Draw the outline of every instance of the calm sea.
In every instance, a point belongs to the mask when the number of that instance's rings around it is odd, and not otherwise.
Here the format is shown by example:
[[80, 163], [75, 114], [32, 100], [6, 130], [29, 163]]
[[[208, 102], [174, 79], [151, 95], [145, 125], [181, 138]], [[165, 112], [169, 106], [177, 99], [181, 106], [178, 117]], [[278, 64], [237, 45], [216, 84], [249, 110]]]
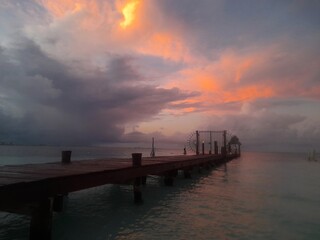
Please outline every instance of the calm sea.
[[[206, 170], [201, 173], [194, 171], [191, 179], [184, 179], [180, 174], [176, 179], [173, 187], [165, 187], [159, 177], [152, 177], [148, 178], [147, 186], [142, 189], [144, 204], [140, 205], [133, 205], [132, 187], [123, 185], [108, 185], [68, 194], [64, 213], [54, 214], [53, 229], [53, 239], [78, 240], [137, 239], [207, 239], [306, 239], [315, 240], [320, 239], [320, 162], [309, 162], [305, 154], [263, 153], [243, 153], [242, 157], [216, 169]], [[60, 156], [60, 151], [64, 148], [48, 147], [2, 147], [0, 149], [0, 164], [19, 164], [29, 162], [35, 163], [56, 161]], [[28, 239], [29, 217], [0, 212], [0, 240], [7, 240]], [[145, 156], [149, 155], [151, 149], [105, 148], [72, 148], [74, 159], [104, 157], [130, 157], [131, 152], [143, 152]], [[181, 150], [169, 150], [163, 149], [157, 151], [158, 155], [168, 155], [181, 154]]]

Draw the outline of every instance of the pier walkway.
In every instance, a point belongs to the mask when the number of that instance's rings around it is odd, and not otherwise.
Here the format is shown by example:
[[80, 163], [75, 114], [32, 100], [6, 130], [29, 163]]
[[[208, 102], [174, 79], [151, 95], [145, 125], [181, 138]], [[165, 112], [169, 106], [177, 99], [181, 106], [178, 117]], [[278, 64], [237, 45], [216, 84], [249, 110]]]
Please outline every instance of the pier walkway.
[[136, 203], [142, 202], [142, 195], [140, 186], [146, 184], [146, 179], [148, 175], [154, 175], [163, 176], [165, 185], [173, 185], [173, 180], [179, 170], [183, 172], [186, 178], [190, 177], [190, 171], [195, 167], [203, 167], [208, 168], [222, 164], [237, 157], [237, 154], [222, 154], [188, 155], [146, 158], [142, 158], [140, 153], [132, 154], [132, 159], [102, 159], [94, 160], [70, 161], [70, 159], [62, 159], [62, 162], [39, 164], [32, 164], [0, 166], [0, 211], [22, 214], [31, 215], [30, 232], [30, 239], [51, 239], [52, 211], [62, 211], [63, 199], [68, 193], [80, 190], [107, 184], [133, 184], [133, 198]]

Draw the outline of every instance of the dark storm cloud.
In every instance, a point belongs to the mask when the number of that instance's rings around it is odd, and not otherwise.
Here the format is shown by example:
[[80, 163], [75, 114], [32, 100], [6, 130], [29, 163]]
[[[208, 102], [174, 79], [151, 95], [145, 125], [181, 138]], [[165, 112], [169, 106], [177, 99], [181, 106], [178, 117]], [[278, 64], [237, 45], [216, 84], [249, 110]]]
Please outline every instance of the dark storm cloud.
[[233, 113], [222, 116], [211, 116], [211, 124], [204, 126], [204, 128], [215, 129], [227, 129], [233, 134], [238, 135], [246, 150], [275, 151], [286, 151], [307, 152], [311, 149], [320, 147], [319, 137], [320, 135], [320, 128], [317, 122], [310, 123], [304, 115], [294, 112], [284, 111], [278, 106], [289, 105], [293, 106], [288, 101], [278, 100], [280, 102], [276, 103], [274, 99], [271, 104], [275, 104], [275, 106], [279, 108], [278, 111], [274, 107], [270, 107], [270, 103], [252, 103], [252, 105], [248, 106], [249, 109], [237, 114]]
[[112, 56], [105, 71], [93, 69], [81, 76], [81, 70], [76, 68], [68, 69], [66, 65], [55, 60], [44, 53], [39, 47], [29, 40], [21, 41], [18, 48], [1, 48], [0, 55], [0, 83], [1, 87], [0, 92], [1, 101], [0, 106], [1, 131], [2, 141], [33, 144], [87, 144], [120, 140], [124, 124], [143, 120], [151, 117], [170, 105], [171, 102], [182, 100], [198, 94], [196, 93], [183, 93], [178, 88], [166, 89], [147, 84], [144, 78], [136, 71], [132, 65], [130, 57], [122, 56]]

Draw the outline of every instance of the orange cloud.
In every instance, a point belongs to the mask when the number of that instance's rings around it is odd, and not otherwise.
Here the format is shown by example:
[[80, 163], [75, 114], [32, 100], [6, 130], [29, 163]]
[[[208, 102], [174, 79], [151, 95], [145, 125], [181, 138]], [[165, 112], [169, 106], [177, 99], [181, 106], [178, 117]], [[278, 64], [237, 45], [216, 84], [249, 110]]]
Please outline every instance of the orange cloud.
[[62, 21], [71, 17], [77, 17], [75, 23], [74, 28], [79, 28], [83, 30], [91, 30], [101, 31], [101, 26], [107, 26], [107, 28], [111, 28], [108, 26], [117, 20], [111, 18], [116, 18], [111, 6], [108, 2], [99, 3], [99, 1], [79, 0], [35, 0], [44, 6], [54, 19], [58, 21]]
[[254, 62], [254, 59], [250, 58], [244, 60], [237, 66], [236, 71], [235, 82], [239, 82], [244, 74], [249, 70], [250, 70], [250, 67], [252, 67]]
[[216, 75], [223, 79], [223, 82], [228, 83], [239, 83], [245, 75], [248, 72], [258, 64], [259, 64], [261, 57], [259, 54], [253, 53], [249, 53], [245, 54], [237, 53], [231, 50], [226, 50], [221, 56], [219, 61], [212, 66]]
[[[62, 29], [68, 22], [70, 29], [68, 32], [73, 32], [73, 36], [79, 41], [83, 41], [82, 39], [90, 39], [90, 44], [102, 46], [104, 44], [107, 51], [119, 53], [123, 52], [127, 53], [136, 53], [144, 55], [154, 56], [175, 61], [191, 61], [191, 57], [185, 40], [178, 31], [170, 27], [164, 26], [163, 16], [159, 12], [156, 4], [151, 4], [150, 2], [141, 0], [131, 0], [115, 1], [116, 8], [108, 1], [103, 2], [91, 0], [36, 0], [40, 3], [50, 12], [56, 22], [55, 26], [59, 25]], [[88, 32], [83, 37], [83, 30]], [[69, 23], [72, 21], [73, 26]]]
[[275, 95], [275, 92], [273, 88], [266, 86], [254, 85], [250, 85], [252, 86], [240, 87], [234, 91], [229, 92], [225, 91], [223, 94], [223, 100], [224, 102], [243, 101], [252, 100], [260, 98], [266, 98], [271, 97]]
[[121, 1], [118, 5], [117, 8], [123, 17], [119, 23], [120, 28], [116, 36], [117, 40], [123, 43], [130, 48], [130, 50], [139, 54], [153, 56], [171, 60], [174, 61], [190, 61], [191, 57], [185, 39], [182, 37], [180, 32], [170, 26], [164, 25], [163, 15], [158, 11], [156, 2], [137, 0], [128, 0], [121, 4]]
[[120, 26], [125, 29], [126, 28], [130, 26], [134, 21], [136, 17], [136, 11], [138, 6], [140, 2], [139, 0], [130, 0], [125, 4], [121, 10], [122, 13], [124, 18], [122, 22], [120, 22]]
[[213, 77], [211, 76], [204, 75], [203, 73], [200, 73], [199, 76], [198, 76], [194, 79], [198, 85], [201, 90], [202, 91], [211, 92], [215, 92], [219, 91], [220, 87]]
[[[77, 12], [84, 8], [89, 3], [85, 0], [80, 0], [76, 1], [70, 0], [36, 0], [41, 4], [55, 17], [60, 18], [64, 16], [69, 13], [72, 13]], [[95, 4], [93, 1], [91, 4]]]
[[[196, 105], [207, 111], [218, 111], [211, 106], [215, 105], [220, 105], [224, 103], [235, 102], [241, 102], [250, 101], [261, 98], [269, 98], [277, 95], [279, 90], [274, 85], [259, 81], [255, 82], [246, 82], [247, 74], [259, 67], [264, 63], [263, 58], [267, 53], [254, 52], [241, 55], [229, 50], [222, 54], [218, 61], [212, 62], [202, 62], [202, 65], [182, 70], [178, 75], [167, 84], [167, 87], [178, 87], [185, 90], [192, 91], [198, 91], [202, 94], [186, 101], [189, 103], [202, 103]], [[194, 111], [198, 111], [199, 109], [191, 108], [186, 111], [182, 109], [183, 113]]]
[[188, 52], [187, 48], [185, 46], [184, 42], [176, 35], [170, 32], [154, 32], [146, 39], [145, 39], [143, 43], [136, 48], [137, 52], [147, 55], [157, 56], [175, 61], [185, 61], [190, 58]]
[[[39, 0], [55, 18], [62, 18], [74, 14], [85, 13], [83, 17], [76, 21], [79, 29], [87, 29], [91, 31], [90, 35], [93, 39], [88, 39], [90, 45], [101, 46], [116, 52], [131, 52], [146, 55], [159, 57], [173, 61], [183, 61], [187, 63], [196, 62], [198, 65], [193, 66], [181, 71], [178, 76], [172, 77], [166, 87], [177, 87], [185, 90], [202, 92], [202, 95], [189, 100], [189, 103], [203, 102], [213, 104], [234, 101], [241, 101], [250, 100], [263, 97], [269, 97], [275, 95], [275, 90], [270, 87], [252, 84], [243, 86], [242, 81], [246, 74], [260, 64], [262, 58], [271, 56], [267, 51], [260, 52], [238, 53], [231, 50], [227, 50], [222, 53], [218, 61], [212, 62], [205, 60], [198, 56], [191, 55], [187, 43], [187, 39], [183, 38], [181, 32], [172, 28], [162, 26], [163, 22], [155, 6], [151, 6], [147, 1], [139, 0], [129, 0], [117, 1], [115, 10], [97, 1], [81, 0]], [[184, 112], [190, 112], [198, 110], [193, 107], [186, 107]], [[82, 32], [80, 31], [75, 34], [75, 37]], [[116, 10], [117, 14], [111, 12]], [[109, 27], [113, 25], [114, 29]]]

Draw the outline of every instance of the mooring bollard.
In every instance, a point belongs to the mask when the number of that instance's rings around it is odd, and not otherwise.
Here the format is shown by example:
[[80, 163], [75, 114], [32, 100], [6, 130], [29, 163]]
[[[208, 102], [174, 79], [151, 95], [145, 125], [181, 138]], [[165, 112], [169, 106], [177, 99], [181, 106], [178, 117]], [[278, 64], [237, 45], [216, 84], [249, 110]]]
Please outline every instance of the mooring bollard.
[[72, 151], [62, 151], [61, 156], [61, 162], [64, 164], [70, 164], [71, 162], [71, 155]]

